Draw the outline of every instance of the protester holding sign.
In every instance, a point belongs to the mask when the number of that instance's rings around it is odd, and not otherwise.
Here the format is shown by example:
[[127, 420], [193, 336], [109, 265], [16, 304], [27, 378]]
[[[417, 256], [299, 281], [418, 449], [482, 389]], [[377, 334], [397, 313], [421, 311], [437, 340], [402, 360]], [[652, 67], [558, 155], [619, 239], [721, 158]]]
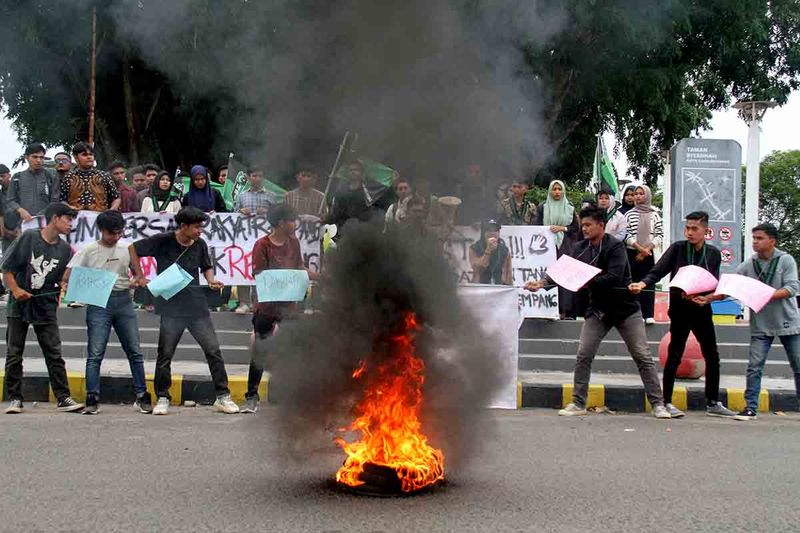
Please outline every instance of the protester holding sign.
[[[254, 277], [264, 270], [283, 269], [305, 270], [299, 241], [295, 235], [295, 229], [297, 214], [293, 208], [284, 203], [272, 209], [268, 215], [268, 220], [273, 230], [270, 234], [259, 239], [255, 244], [252, 255]], [[257, 302], [255, 306], [253, 318], [254, 336], [249, 372], [245, 406], [242, 410], [243, 413], [256, 413], [259, 401], [258, 389], [263, 375], [264, 367], [263, 354], [259, 354], [256, 346], [259, 340], [263, 340], [275, 334], [279, 323], [294, 311], [296, 304], [292, 302]], [[308, 277], [313, 280], [317, 278], [317, 272], [308, 271]]]
[[766, 222], [753, 228], [752, 235], [754, 252], [749, 261], [742, 262], [737, 269], [738, 274], [759, 280], [775, 289], [772, 299], [760, 312], [751, 314], [750, 325], [750, 354], [747, 372], [747, 380], [745, 396], [746, 408], [733, 418], [740, 420], [755, 420], [757, 415], [759, 396], [761, 388], [761, 379], [768, 354], [774, 339], [777, 335], [784, 347], [793, 372], [798, 400], [800, 400], [800, 315], [795, 297], [800, 293], [800, 285], [795, 259], [790, 255], [776, 248], [778, 237], [778, 229], [773, 225]]
[[485, 225], [484, 235], [481, 239], [470, 246], [469, 253], [470, 264], [473, 270], [472, 283], [513, 285], [510, 254], [508, 248], [500, 238], [501, 223], [490, 219]]
[[171, 174], [166, 171], [161, 171], [149, 188], [149, 193], [142, 201], [141, 208], [141, 212], [146, 213], [177, 213], [181, 208], [181, 203], [180, 199], [176, 197], [173, 191], [173, 180]]
[[143, 286], [146, 282], [138, 263], [132, 263], [128, 245], [120, 241], [126, 224], [120, 212], [110, 210], [99, 214], [95, 222], [102, 236], [99, 240], [82, 248], [69, 263], [65, 278], [72, 285], [72, 268], [83, 267], [111, 272], [116, 275], [116, 282], [105, 306], [87, 305], [86, 320], [88, 341], [86, 367], [86, 406], [83, 414], [97, 414], [99, 410], [100, 388], [100, 370], [112, 327], [116, 333], [129, 362], [135, 396], [135, 407], [145, 414], [152, 411], [150, 394], [146, 391], [145, 374], [140, 344], [137, 320], [130, 294], [130, 271], [137, 273], [135, 280], [138, 286]]
[[[625, 289], [630, 282], [630, 269], [624, 244], [617, 239], [605, 233], [606, 215], [605, 210], [597, 208], [586, 208], [579, 213], [584, 240], [578, 243], [570, 255], [576, 259], [601, 269], [601, 273], [594, 277], [586, 284], [589, 300], [585, 321], [582, 327], [574, 375], [573, 401], [558, 413], [562, 416], [587, 415], [586, 406], [592, 363], [601, 342], [612, 328], [617, 328], [638, 368], [647, 396], [656, 418], [671, 418], [665, 406], [656, 368], [651, 355], [639, 304]], [[524, 288], [533, 291], [541, 290], [549, 280], [527, 282]]]
[[132, 264], [139, 261], [139, 257], [155, 257], [159, 275], [176, 264], [192, 277], [190, 283], [168, 299], [156, 298], [156, 312], [161, 315], [159, 340], [154, 383], [157, 401], [153, 414], [164, 415], [168, 413], [170, 397], [169, 390], [172, 383], [171, 374], [171, 362], [183, 332], [188, 329], [205, 354], [216, 392], [217, 398], [214, 404], [215, 409], [227, 413], [238, 413], [238, 407], [231, 399], [224, 362], [204, 294], [199, 284], [199, 273], [203, 274], [209, 287], [216, 290], [223, 289], [223, 284], [216, 281], [208, 247], [201, 237], [203, 224], [208, 220], [208, 216], [195, 207], [184, 207], [175, 217], [178, 230], [159, 234], [140, 240], [129, 246]]
[[23, 409], [22, 378], [23, 374], [23, 356], [28, 330], [32, 324], [45, 360], [52, 390], [57, 400], [58, 411], [71, 412], [82, 410], [84, 406], [71, 399], [64, 360], [61, 354], [61, 343], [57, 319], [58, 297], [60, 293], [60, 283], [72, 254], [70, 247], [60, 236], [70, 234], [72, 221], [78, 213], [69, 206], [61, 203], [52, 203], [45, 210], [46, 226], [40, 230], [26, 230], [14, 243], [5, 254], [1, 269], [5, 286], [11, 293], [7, 309], [7, 351], [5, 369], [5, 381], [10, 401], [6, 413], [21, 413]]
[[[663, 387], [668, 409], [673, 417], [683, 417], [684, 413], [671, 404], [676, 373], [682, 359], [689, 333], [694, 333], [706, 362], [706, 381], [705, 390], [708, 416], [731, 417], [736, 415], [719, 401], [720, 362], [710, 301], [705, 295], [688, 295], [677, 287], [671, 287], [669, 309], [671, 339], [668, 349], [668, 357], [663, 376]], [[674, 277], [683, 266], [692, 265], [702, 267], [718, 279], [720, 271], [721, 255], [717, 248], [704, 242], [709, 218], [708, 213], [700, 211], [687, 214], [684, 232], [686, 239], [672, 244], [648, 274], [639, 282], [630, 283], [629, 289], [634, 294], [639, 294], [647, 288], [651, 288], [669, 273]]]
[[222, 195], [209, 184], [208, 175], [208, 170], [203, 165], [196, 165], [191, 168], [189, 192], [183, 198], [182, 203], [183, 207], [193, 207], [205, 212], [228, 212]]

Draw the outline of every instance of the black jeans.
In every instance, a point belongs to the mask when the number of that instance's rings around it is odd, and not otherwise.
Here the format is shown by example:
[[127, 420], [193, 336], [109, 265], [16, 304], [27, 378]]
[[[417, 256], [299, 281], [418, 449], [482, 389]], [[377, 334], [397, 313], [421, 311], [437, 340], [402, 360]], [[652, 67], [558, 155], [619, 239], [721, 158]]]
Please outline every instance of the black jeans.
[[[33, 325], [39, 345], [43, 352], [51, 386], [55, 397], [60, 401], [70, 396], [70, 393], [65, 365], [61, 351], [61, 342], [57, 322]], [[23, 354], [28, 331], [30, 324], [18, 318], [8, 317], [7, 322], [7, 353], [5, 367], [5, 377], [9, 398], [13, 400], [22, 400]]]
[[259, 346], [259, 341], [263, 341], [274, 334], [275, 328], [280, 321], [276, 318], [267, 317], [254, 313], [253, 319], [254, 331], [253, 345], [251, 348], [251, 359], [248, 374], [248, 383], [247, 387], [246, 398], [254, 398], [259, 399], [258, 390], [265, 368], [267, 355], [263, 346]]
[[663, 375], [663, 390], [666, 403], [671, 403], [676, 373], [682, 358], [690, 331], [694, 334], [701, 348], [702, 355], [706, 363], [706, 377], [705, 394], [708, 403], [717, 403], [719, 395], [720, 369], [720, 362], [713, 320], [711, 305], [699, 306], [682, 302], [677, 304], [671, 302], [669, 310], [671, 339], [668, 349], [668, 356]]
[[229, 394], [227, 374], [214, 328], [210, 315], [199, 317], [177, 317], [161, 316], [157, 358], [154, 381], [154, 387], [157, 397], [171, 398], [169, 390], [172, 383], [171, 374], [171, 364], [175, 351], [184, 331], [188, 329], [193, 338], [198, 342], [206, 357], [217, 396]]

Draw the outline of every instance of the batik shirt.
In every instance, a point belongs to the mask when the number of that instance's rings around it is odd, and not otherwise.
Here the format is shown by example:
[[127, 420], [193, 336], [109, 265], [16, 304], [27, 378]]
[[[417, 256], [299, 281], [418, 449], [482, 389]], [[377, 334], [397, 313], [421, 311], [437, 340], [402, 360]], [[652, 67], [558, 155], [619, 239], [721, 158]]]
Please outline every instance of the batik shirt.
[[66, 175], [60, 184], [60, 199], [68, 204], [76, 210], [103, 211], [109, 209], [113, 201], [119, 197], [119, 192], [116, 185], [110, 175], [106, 172], [94, 168], [87, 170], [75, 169]]

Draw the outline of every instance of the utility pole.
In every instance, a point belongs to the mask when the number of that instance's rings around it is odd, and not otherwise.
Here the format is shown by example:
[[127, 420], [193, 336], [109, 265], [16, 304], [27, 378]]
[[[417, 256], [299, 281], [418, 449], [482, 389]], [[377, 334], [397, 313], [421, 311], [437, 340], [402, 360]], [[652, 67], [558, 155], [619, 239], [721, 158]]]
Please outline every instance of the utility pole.
[[96, 81], [96, 31], [97, 27], [96, 12], [96, 6], [92, 6], [92, 13], [91, 49], [90, 64], [90, 82], [89, 91], [88, 114], [88, 143], [93, 146], [94, 142], [95, 116], [95, 103]]
[[775, 107], [777, 103], [770, 101], [739, 101], [733, 107], [739, 110], [739, 116], [749, 125], [747, 152], [747, 167], [745, 186], [745, 218], [744, 241], [745, 248], [743, 257], [748, 257], [752, 250], [752, 234], [750, 230], [758, 224], [758, 216], [760, 177], [760, 123], [767, 109]]

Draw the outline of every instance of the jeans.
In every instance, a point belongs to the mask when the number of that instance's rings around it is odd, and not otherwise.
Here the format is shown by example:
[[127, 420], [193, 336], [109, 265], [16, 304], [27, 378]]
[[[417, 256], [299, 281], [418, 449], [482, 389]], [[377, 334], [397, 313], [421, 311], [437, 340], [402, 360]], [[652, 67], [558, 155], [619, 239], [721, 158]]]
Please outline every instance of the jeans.
[[[760, 335], [751, 337], [748, 368], [746, 374], [746, 388], [745, 397], [747, 408], [757, 411], [763, 371], [774, 337], [773, 336]], [[800, 403], [800, 334], [778, 336], [785, 349], [791, 367], [794, 374], [796, 393]]]
[[[57, 322], [33, 325], [40, 347], [43, 352], [52, 390], [58, 401], [68, 398], [70, 394], [65, 364], [61, 354], [61, 342]], [[28, 329], [30, 324], [18, 318], [7, 317], [7, 352], [5, 368], [5, 380], [10, 400], [23, 400], [22, 392], [23, 356]]]
[[684, 352], [690, 331], [695, 335], [706, 363], [706, 376], [705, 393], [708, 404], [717, 403], [719, 395], [720, 369], [720, 362], [713, 320], [711, 305], [701, 306], [681, 303], [676, 305], [671, 302], [669, 311], [671, 340], [668, 349], [668, 356], [663, 375], [663, 383], [664, 396], [667, 403], [671, 403], [676, 374]]
[[638, 311], [611, 326], [593, 315], [587, 317], [582, 327], [574, 373], [573, 403], [581, 407], [586, 405], [592, 363], [601, 342], [611, 328], [615, 327], [620, 334], [636, 364], [645, 389], [648, 400], [652, 406], [663, 405], [664, 402], [655, 364], [652, 358], [646, 334], [642, 313]]
[[275, 334], [275, 329], [280, 321], [275, 318], [262, 316], [255, 312], [252, 320], [254, 327], [253, 345], [251, 348], [251, 360], [249, 366], [246, 398], [255, 398], [259, 401], [258, 389], [265, 369], [267, 356], [263, 342], [268, 338]]
[[89, 305], [86, 311], [86, 320], [88, 332], [88, 342], [86, 368], [86, 393], [99, 398], [100, 388], [100, 369], [106, 349], [112, 326], [128, 359], [133, 383], [134, 392], [138, 395], [146, 393], [145, 375], [142, 352], [140, 351], [138, 325], [131, 298], [128, 291], [113, 291], [105, 308]]
[[161, 316], [160, 323], [160, 330], [154, 382], [154, 387], [157, 397], [171, 398], [169, 390], [172, 383], [171, 374], [171, 363], [176, 348], [186, 328], [198, 343], [205, 354], [217, 396], [229, 394], [227, 374], [214, 328], [210, 315], [198, 317], [179, 317]]

